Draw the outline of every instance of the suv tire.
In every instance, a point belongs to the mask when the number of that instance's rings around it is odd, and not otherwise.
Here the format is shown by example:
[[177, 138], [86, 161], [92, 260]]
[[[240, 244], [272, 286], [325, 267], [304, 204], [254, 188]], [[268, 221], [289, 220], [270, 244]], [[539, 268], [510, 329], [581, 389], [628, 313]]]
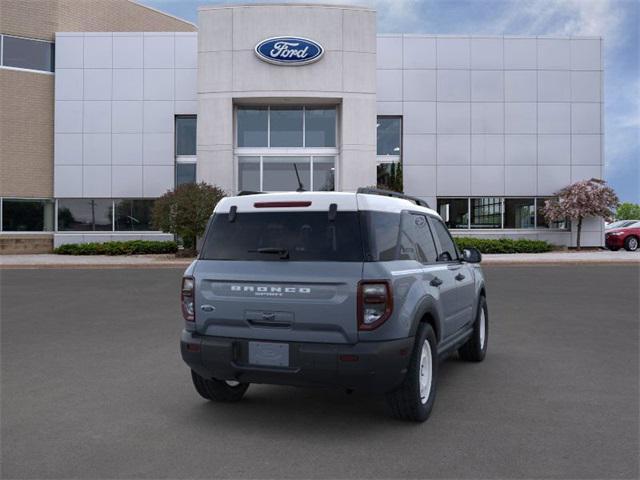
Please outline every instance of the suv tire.
[[436, 395], [436, 385], [438, 365], [437, 342], [435, 334], [431, 326], [427, 324], [421, 324], [418, 330], [408, 370], [402, 384], [395, 390], [386, 394], [387, 403], [393, 416], [399, 419], [421, 422], [426, 421], [432, 410]]
[[630, 236], [626, 238], [624, 242], [624, 246], [625, 250], [630, 251], [634, 251], [638, 250], [639, 242], [638, 238], [634, 236]]
[[480, 296], [477, 314], [472, 334], [465, 344], [460, 347], [458, 351], [460, 358], [465, 361], [476, 362], [482, 361], [485, 357], [487, 348], [489, 327], [488, 320], [488, 311], [485, 296]]
[[229, 382], [215, 379], [207, 379], [199, 375], [192, 370], [191, 373], [193, 383], [196, 390], [203, 398], [214, 401], [223, 402], [237, 402], [242, 398], [249, 386], [248, 383]]

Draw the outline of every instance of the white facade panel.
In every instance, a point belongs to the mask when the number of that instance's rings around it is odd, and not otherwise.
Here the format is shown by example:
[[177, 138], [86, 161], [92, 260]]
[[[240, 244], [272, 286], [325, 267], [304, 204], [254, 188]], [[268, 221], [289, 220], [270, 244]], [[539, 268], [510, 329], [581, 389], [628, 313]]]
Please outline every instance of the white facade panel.
[[470, 104], [465, 102], [439, 102], [437, 105], [437, 133], [442, 134], [468, 134], [471, 130], [471, 119]]
[[504, 72], [495, 70], [480, 70], [471, 72], [471, 101], [485, 101], [489, 102], [504, 101]]
[[113, 91], [112, 96], [113, 100], [143, 100], [143, 69], [131, 68], [126, 69], [114, 69], [112, 73], [113, 83]]
[[436, 75], [435, 70], [403, 70], [403, 89], [401, 93], [403, 96], [405, 101], [436, 101]]
[[111, 135], [107, 133], [85, 133], [83, 136], [83, 165], [111, 165]]
[[470, 101], [470, 70], [437, 70], [437, 101]]
[[602, 165], [601, 152], [601, 135], [574, 135], [570, 138], [572, 139], [571, 148], [571, 163], [574, 165]]
[[56, 100], [83, 100], [83, 69], [61, 69], [56, 72], [55, 80]]
[[117, 69], [126, 68], [126, 69], [135, 68], [143, 69], [143, 38], [142, 33], [134, 36], [113, 36], [113, 67]]
[[570, 42], [562, 39], [551, 39], [541, 38], [537, 40], [538, 52], [538, 68], [545, 70], [569, 70], [571, 67]]
[[403, 45], [403, 67], [406, 69], [436, 69], [436, 37], [417, 36], [405, 35]]
[[[58, 34], [57, 44], [62, 50], [62, 68], [57, 60], [56, 68], [56, 98], [54, 163], [58, 166], [54, 174], [54, 195], [61, 198], [149, 198], [163, 193], [174, 185], [174, 132], [175, 114], [197, 114], [196, 83], [197, 34], [193, 33], [98, 32], [72, 35]], [[178, 74], [174, 66], [176, 62], [180, 66]], [[76, 100], [61, 100], [72, 96]]]
[[440, 165], [445, 165], [470, 164], [470, 135], [457, 135], [439, 134], [437, 137], [437, 163]]
[[505, 101], [512, 102], [533, 102], [537, 101], [537, 72], [533, 70], [508, 70], [504, 72], [505, 76]]
[[164, 69], [148, 68], [144, 69], [143, 78], [143, 100], [174, 100], [174, 69]]
[[538, 134], [566, 134], [571, 132], [571, 105], [568, 103], [553, 102], [551, 103], [538, 103]]
[[537, 43], [535, 38], [504, 38], [504, 53], [505, 69], [537, 69]]
[[571, 163], [571, 135], [562, 135], [554, 134], [552, 135], [538, 135], [538, 165], [566, 165]]
[[493, 102], [494, 103], [479, 102], [475, 102], [471, 104], [471, 132], [477, 134], [500, 134], [504, 133], [504, 112], [505, 108], [503, 103]]
[[436, 42], [437, 46], [437, 68], [442, 69], [470, 69], [470, 38], [458, 38], [438, 37]]
[[60, 134], [55, 134], [54, 147], [55, 152], [54, 155], [56, 165], [81, 165], [82, 161], [83, 137], [81, 133], [64, 133]]
[[471, 167], [471, 195], [476, 196], [490, 196], [494, 195], [499, 196], [504, 195], [505, 179], [505, 166], [489, 165], [475, 165]]
[[113, 56], [112, 49], [112, 34], [107, 34], [109, 35], [101, 36], [85, 35], [84, 42], [84, 61], [83, 66], [85, 69], [90, 68], [98, 68], [111, 69]]
[[471, 163], [474, 165], [501, 165], [505, 164], [504, 135], [477, 135], [475, 134], [471, 136]]
[[504, 43], [502, 37], [496, 37], [492, 38], [471, 38], [470, 42], [471, 50], [471, 69], [490, 69], [488, 70], [498, 69], [502, 70], [504, 66], [504, 51], [503, 47]]
[[112, 76], [104, 73], [106, 72], [102, 69], [84, 69], [84, 92], [80, 89], [80, 99], [89, 100], [112, 100]]
[[575, 134], [597, 134], [601, 133], [601, 103], [573, 103], [571, 106], [571, 132]]
[[152, 68], [174, 68], [174, 43], [175, 39], [173, 34], [167, 35], [157, 36], [145, 33], [143, 39], [143, 65], [145, 69]]

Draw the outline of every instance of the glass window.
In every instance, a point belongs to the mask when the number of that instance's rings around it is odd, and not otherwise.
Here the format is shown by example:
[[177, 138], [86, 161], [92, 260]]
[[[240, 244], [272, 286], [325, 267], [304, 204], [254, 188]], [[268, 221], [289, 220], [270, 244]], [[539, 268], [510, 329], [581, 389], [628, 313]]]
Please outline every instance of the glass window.
[[49, 42], [9, 36], [3, 35], [3, 65], [5, 66], [45, 71], [50, 72], [54, 71], [54, 44]]
[[[228, 214], [216, 214], [206, 237], [202, 254], [202, 259], [221, 260], [309, 261], [344, 261], [363, 262], [363, 252], [357, 212], [338, 212], [334, 221], [328, 221], [328, 212], [279, 212], [239, 213], [233, 222], [228, 221]], [[262, 249], [282, 249], [288, 258], [282, 259], [283, 253], [258, 252]]]
[[176, 165], [176, 187], [184, 184], [195, 183], [196, 181], [196, 163], [190, 162], [177, 162]]
[[112, 231], [112, 221], [113, 205], [111, 199], [58, 199], [58, 231]]
[[551, 197], [546, 197], [544, 198], [539, 198], [536, 200], [537, 206], [536, 217], [537, 227], [540, 228], [563, 229], [569, 229], [569, 223], [567, 220], [555, 222], [550, 222], [544, 217], [543, 210], [545, 203], [545, 201], [554, 199]]
[[486, 197], [482, 198], [471, 198], [471, 228], [482, 229], [486, 229], [501, 228], [502, 220], [502, 199], [499, 197]]
[[196, 116], [176, 116], [175, 122], [176, 122], [175, 128], [176, 136], [176, 156], [192, 156], [196, 155], [196, 133], [197, 123]]
[[149, 231], [154, 230], [151, 225], [151, 216], [153, 208], [154, 200], [148, 199], [123, 199], [115, 201], [116, 216], [115, 219], [115, 227], [116, 231]]
[[299, 189], [306, 190], [310, 190], [310, 157], [263, 157], [263, 191], [294, 191]]
[[305, 147], [336, 147], [336, 108], [305, 107]]
[[436, 218], [431, 217], [430, 220], [433, 232], [436, 238], [438, 239], [440, 248], [440, 253], [438, 257], [438, 261], [454, 261], [458, 259], [458, 253], [457, 248], [449, 232], [442, 221]]
[[313, 191], [335, 191], [335, 157], [313, 157]]
[[399, 260], [416, 260], [422, 263], [434, 262], [437, 256], [435, 245], [433, 241], [426, 217], [422, 215], [407, 213], [402, 214]]
[[380, 162], [377, 166], [377, 184], [378, 188], [399, 192], [403, 192], [403, 174], [402, 163], [398, 161], [392, 162]]
[[237, 141], [238, 147], [268, 147], [268, 111], [267, 107], [239, 107], [237, 111]]
[[400, 214], [396, 213], [369, 211], [362, 211], [361, 216], [362, 222], [365, 226], [368, 233], [365, 237], [368, 243], [368, 252], [367, 259], [370, 261], [391, 261], [396, 259], [396, 253], [400, 228]]
[[270, 147], [303, 147], [303, 109], [300, 107], [271, 107], [270, 112]]
[[238, 169], [239, 181], [239, 191], [261, 191], [260, 178], [260, 157], [248, 157], [239, 157]]
[[2, 230], [10, 232], [43, 231], [53, 231], [53, 217], [54, 203], [50, 200], [12, 199], [4, 199], [2, 202]]
[[448, 228], [455, 229], [464, 229], [468, 228], [468, 198], [439, 198], [437, 201], [437, 210]]
[[508, 199], [508, 198], [504, 200], [504, 228], [520, 229], [523, 228], [535, 228], [535, 213], [534, 198], [516, 198]]
[[402, 121], [401, 117], [378, 117], [377, 122], [377, 155], [388, 155], [401, 156], [401, 125]]

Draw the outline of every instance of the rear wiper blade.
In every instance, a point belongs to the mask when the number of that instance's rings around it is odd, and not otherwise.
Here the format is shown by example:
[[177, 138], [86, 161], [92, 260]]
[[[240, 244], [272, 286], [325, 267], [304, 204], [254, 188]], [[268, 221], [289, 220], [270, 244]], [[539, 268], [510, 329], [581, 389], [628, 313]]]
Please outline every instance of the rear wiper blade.
[[254, 253], [275, 254], [279, 254], [281, 259], [289, 259], [289, 254], [288, 250], [284, 248], [274, 247], [265, 247], [261, 248], [248, 250], [249, 253]]

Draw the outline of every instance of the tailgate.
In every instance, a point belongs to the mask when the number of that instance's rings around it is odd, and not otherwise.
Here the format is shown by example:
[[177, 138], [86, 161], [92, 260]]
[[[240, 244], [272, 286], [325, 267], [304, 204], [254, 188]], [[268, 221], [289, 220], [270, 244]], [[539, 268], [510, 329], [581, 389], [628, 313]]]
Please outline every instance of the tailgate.
[[196, 281], [196, 327], [198, 332], [213, 336], [265, 340], [325, 343], [355, 343], [357, 339], [357, 286], [362, 274], [362, 262], [309, 262], [235, 261], [199, 260], [194, 273]]

